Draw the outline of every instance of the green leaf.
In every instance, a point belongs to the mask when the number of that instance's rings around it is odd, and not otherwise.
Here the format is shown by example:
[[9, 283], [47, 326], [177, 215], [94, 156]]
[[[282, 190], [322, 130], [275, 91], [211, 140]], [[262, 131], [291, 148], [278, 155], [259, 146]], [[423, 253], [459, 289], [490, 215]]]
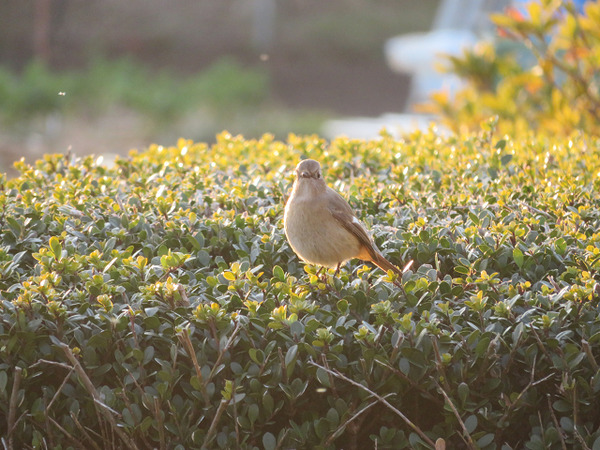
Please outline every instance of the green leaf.
[[275, 265], [273, 269], [273, 273], [274, 277], [283, 282], [285, 281], [285, 274], [282, 268], [278, 265]]
[[464, 424], [466, 429], [469, 434], [473, 433], [477, 427], [478, 423], [478, 419], [477, 419], [476, 415], [471, 415], [464, 420]]
[[485, 336], [479, 340], [475, 348], [475, 353], [480, 357], [484, 356], [487, 352], [489, 345], [490, 341], [490, 337], [489, 336]]
[[336, 306], [338, 310], [339, 311], [343, 314], [345, 314], [347, 313], [349, 308], [349, 304], [347, 300], [346, 299], [342, 299], [337, 302]]
[[223, 271], [223, 276], [226, 280], [230, 281], [234, 281], [236, 280], [236, 276], [230, 271], [225, 271], [224, 273]]
[[265, 450], [273, 450], [277, 447], [277, 442], [275, 437], [272, 433], [268, 432], [263, 435], [262, 441], [263, 445], [263, 446]]
[[270, 394], [266, 393], [268, 394], [263, 395], [262, 402], [268, 416], [272, 414], [274, 407], [274, 402], [273, 398]]
[[556, 251], [560, 256], [564, 256], [566, 252], [567, 247], [567, 243], [564, 238], [560, 237], [555, 243], [555, 247]]
[[264, 353], [259, 349], [252, 348], [248, 350], [251, 360], [258, 364], [262, 364], [264, 360]]
[[462, 266], [456, 266], [454, 269], [456, 272], [464, 275], [468, 275], [470, 273], [470, 269], [466, 267]]
[[190, 379], [190, 383], [193, 388], [198, 391], [201, 391], [203, 387], [201, 380], [199, 379], [197, 375], [193, 375]]
[[461, 382], [458, 386], [458, 393], [461, 404], [461, 405], [465, 405], [466, 399], [468, 398], [469, 394], [469, 387], [467, 383], [463, 382]]
[[148, 317], [152, 317], [153, 316], [158, 312], [160, 308], [157, 306], [153, 306], [155, 307], [151, 307], [145, 308], [144, 312], [145, 312]]
[[144, 350], [143, 363], [144, 365], [149, 363], [149, 362], [153, 360], [155, 352], [155, 350], [153, 346], [149, 346]]
[[513, 250], [513, 258], [515, 262], [519, 268], [522, 268], [524, 260], [524, 255], [522, 251], [517, 247], [516, 246]]
[[513, 331], [512, 336], [512, 345], [515, 346], [518, 344], [522, 334], [525, 326], [523, 322], [520, 322], [515, 328]]
[[198, 251], [202, 249], [204, 247], [203, 246], [199, 241], [197, 238], [192, 235], [188, 235], [187, 238], [188, 242], [191, 244], [194, 249], [194, 250]]
[[285, 364], [286, 368], [288, 368], [295, 363], [298, 351], [298, 345], [292, 345], [286, 353], [285, 358]]
[[508, 165], [513, 158], [513, 155], [511, 154], [503, 154], [501, 158], [501, 162], [502, 166], [504, 166]]
[[135, 426], [135, 421], [129, 409], [128, 408], [124, 408], [122, 412], [122, 416], [126, 424], [132, 427]]
[[50, 238], [49, 243], [50, 248], [51, 252], [54, 257], [55, 260], [60, 260], [62, 256], [62, 246], [59, 239], [55, 236], [54, 236]]
[[327, 372], [321, 368], [317, 368], [316, 375], [320, 383], [326, 387], [331, 387], [330, 382], [329, 376]]
[[334, 426], [338, 426], [340, 418], [338, 413], [335, 408], [330, 408], [327, 413], [326, 416], [327, 420]]
[[477, 440], [477, 445], [479, 448], [483, 448], [489, 445], [494, 441], [495, 437], [496, 436], [492, 433], [487, 433]]
[[575, 357], [569, 361], [569, 366], [571, 370], [577, 369], [577, 368], [582, 361], [586, 356], [586, 354], [582, 352]]
[[247, 415], [250, 422], [253, 427], [254, 423], [258, 417], [260, 412], [259, 407], [255, 402], [248, 407], [248, 411]]

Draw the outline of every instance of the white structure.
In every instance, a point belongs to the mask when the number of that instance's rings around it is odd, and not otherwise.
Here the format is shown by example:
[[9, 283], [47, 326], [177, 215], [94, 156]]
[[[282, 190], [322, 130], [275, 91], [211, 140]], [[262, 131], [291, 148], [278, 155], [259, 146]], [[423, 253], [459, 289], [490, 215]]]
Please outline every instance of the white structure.
[[328, 121], [324, 126], [323, 133], [328, 138], [342, 135], [352, 138], [372, 139], [377, 137], [383, 127], [394, 136], [417, 129], [426, 129], [435, 121], [434, 117], [413, 113], [414, 105], [427, 100], [432, 93], [444, 89], [452, 95], [461, 85], [461, 81], [456, 75], [439, 72], [438, 67], [444, 60], [444, 55], [458, 56], [466, 49], [471, 48], [482, 39], [489, 38], [493, 29], [489, 16], [490, 12], [500, 11], [511, 2], [505, 0], [442, 0], [436, 14], [431, 32], [413, 33], [397, 36], [390, 39], [384, 44], [384, 53], [388, 64], [393, 71], [411, 74], [411, 85], [405, 112], [400, 114], [386, 114], [376, 118], [349, 118]]
[[408, 101], [409, 108], [428, 99], [431, 93], [441, 90], [446, 90], [452, 95], [461, 85], [461, 81], [456, 75], [439, 72], [439, 67], [444, 61], [444, 55], [459, 56], [467, 49], [471, 48], [479, 41], [490, 38], [493, 27], [489, 19], [489, 14], [503, 9], [509, 2], [500, 0], [443, 0], [437, 12], [431, 31], [422, 33], [412, 33], [394, 37], [385, 42], [384, 51], [388, 64], [393, 71], [412, 75], [412, 84]]
[[415, 130], [426, 130], [435, 122], [435, 118], [431, 116], [420, 114], [397, 114], [389, 113], [381, 116], [372, 118], [366, 117], [361, 117], [337, 119], [327, 121], [324, 126], [322, 131], [324, 136], [330, 139], [340, 136], [345, 136], [354, 139], [363, 139], [368, 140], [377, 138], [383, 129], [396, 138]]

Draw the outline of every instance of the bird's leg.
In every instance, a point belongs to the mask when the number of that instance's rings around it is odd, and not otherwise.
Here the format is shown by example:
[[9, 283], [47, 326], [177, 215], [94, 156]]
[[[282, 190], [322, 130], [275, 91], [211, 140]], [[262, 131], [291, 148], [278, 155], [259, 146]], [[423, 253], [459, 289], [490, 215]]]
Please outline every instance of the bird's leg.
[[322, 271], [323, 273], [324, 267], [324, 266], [320, 266], [315, 275], [319, 279], [324, 283], [326, 284], [327, 280], [327, 279], [326, 272], [322, 278], [321, 276]]
[[341, 262], [337, 264], [337, 267], [335, 273], [336, 278], [339, 274], [341, 265]]
[[339, 274], [341, 265], [341, 262], [337, 264], [337, 265], [331, 284], [327, 283], [327, 274], [325, 274], [325, 283], [329, 291], [334, 292], [339, 299], [341, 299], [340, 293], [336, 287], [335, 285], [335, 281], [337, 278]]
[[402, 284], [397, 280], [396, 279], [393, 283], [395, 286], [399, 288], [403, 291], [404, 295], [406, 295], [406, 292], [405, 292]]

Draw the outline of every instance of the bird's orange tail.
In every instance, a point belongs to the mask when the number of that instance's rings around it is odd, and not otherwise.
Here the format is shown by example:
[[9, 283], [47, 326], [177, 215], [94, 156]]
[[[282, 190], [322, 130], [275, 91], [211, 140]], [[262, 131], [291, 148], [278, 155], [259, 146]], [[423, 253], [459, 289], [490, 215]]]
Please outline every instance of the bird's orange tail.
[[382, 255], [378, 252], [372, 260], [372, 262], [380, 268], [386, 273], [390, 270], [402, 277], [402, 271], [397, 267], [389, 261]]

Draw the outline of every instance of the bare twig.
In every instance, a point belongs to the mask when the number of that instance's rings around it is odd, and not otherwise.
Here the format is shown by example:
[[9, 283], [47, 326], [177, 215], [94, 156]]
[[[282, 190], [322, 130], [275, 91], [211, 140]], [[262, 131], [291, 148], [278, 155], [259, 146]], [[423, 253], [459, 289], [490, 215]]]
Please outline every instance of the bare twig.
[[45, 409], [44, 420], [46, 428], [46, 436], [48, 440], [48, 442], [47, 446], [51, 448], [55, 448], [54, 441], [54, 434], [52, 428], [51, 430], [50, 418], [50, 414], [48, 414], [49, 410], [46, 404], [46, 399], [44, 398]]
[[22, 375], [22, 368], [17, 366], [14, 371], [13, 385], [10, 399], [9, 404], [9, 408], [7, 424], [8, 436], [8, 449], [13, 450], [13, 433], [16, 422], [15, 422], [18, 399], [18, 393]]
[[575, 437], [581, 446], [582, 449], [585, 450], [592, 450], [586, 443], [579, 431], [577, 426], [575, 424], [574, 429], [574, 433]]
[[441, 378], [445, 388], [449, 389], [447, 378], [448, 378], [446, 372], [444, 363], [442, 361], [441, 355], [439, 349], [438, 341], [436, 336], [432, 334], [432, 340], [431, 340], [433, 347], [437, 370], [442, 374]]
[[328, 373], [349, 383], [365, 391], [382, 403], [397, 415], [428, 444], [433, 448], [435, 447], [435, 443], [415, 424], [409, 419], [399, 410], [392, 405], [383, 397], [361, 384], [349, 378], [337, 371], [328, 369], [310, 360], [309, 364], [321, 369]]
[[281, 448], [290, 429], [288, 428], [287, 428], [277, 443], [275, 450], [279, 450]]
[[203, 444], [203, 448], [210, 448], [209, 445], [214, 437], [216, 433], [216, 428], [221, 417], [226, 408], [230, 402], [230, 400], [222, 399], [217, 410], [213, 419], [210, 426]]
[[530, 210], [530, 211], [543, 216], [547, 218], [552, 218], [552, 215], [544, 211], [534, 207], [530, 205], [523, 201], [520, 201], [519, 204], [524, 207]]
[[444, 397], [446, 401], [452, 410], [462, 429], [467, 443], [470, 449], [477, 449], [477, 447], [474, 443], [470, 434], [466, 427], [466, 426], [461, 417], [455, 406], [450, 398], [441, 386], [438, 383], [438, 389]]
[[48, 417], [48, 420], [66, 436], [69, 440], [78, 446], [78, 448], [83, 449], [88, 448], [74, 437], [66, 430], [55, 420], [51, 417]]
[[[332, 374], [328, 372], [329, 381], [331, 390], [333, 394], [336, 398], [339, 398], [339, 395], [335, 386], [335, 385]], [[327, 359], [325, 353], [322, 353], [321, 356], [322, 361], [327, 370], [330, 370]]]
[[[144, 397], [145, 393], [141, 386], [132, 373], [126, 366], [125, 369], [130, 376], [133, 383], [136, 389], [142, 398]], [[127, 395], [127, 390], [124, 384], [120, 382], [122, 389], [121, 396], [131, 412], [131, 403]], [[143, 434], [141, 438], [146, 448], [152, 447]], [[162, 427], [158, 427], [159, 433], [163, 432]], [[161, 426], [162, 425], [161, 421], [157, 419], [157, 423]], [[143, 368], [140, 362], [140, 369], [144, 370]], [[135, 344], [139, 349], [139, 345]]]
[[543, 343], [533, 324], [530, 324], [530, 328], [533, 333], [536, 340], [540, 349], [544, 354], [548, 360], [548, 361], [552, 361], [552, 359], [546, 348]]
[[561, 446], [563, 450], [567, 450], [567, 447], [564, 438], [562, 429], [552, 407], [550, 396], [550, 394], [547, 394], [547, 398], [548, 408], [550, 412], [553, 422], [558, 434], [561, 444]]
[[530, 381], [519, 394], [516, 399], [512, 402], [501, 418], [498, 422], [500, 424], [504, 423], [507, 418], [512, 411], [520, 401], [528, 390], [532, 387], [537, 385], [550, 378], [555, 375], [552, 373], [534, 382], [535, 374], [535, 370], [537, 355], [535, 355], [531, 370]]
[[419, 384], [415, 382], [400, 370], [388, 364], [377, 359], [375, 359], [375, 362], [385, 367], [391, 371], [397, 376], [401, 378], [405, 381], [414, 389], [420, 392], [429, 400], [436, 403], [438, 406], [443, 407], [443, 402], [439, 398], [433, 395]]
[[[236, 444], [237, 448], [241, 448], [241, 442], [239, 425], [238, 420], [237, 404], [238, 404], [234, 396], [233, 409], [233, 416], [235, 427], [236, 440]], [[233, 381], [232, 386], [232, 392], [235, 394], [237, 388], [235, 382], [236, 381]]]
[[158, 398], [154, 396], [154, 412], [157, 422], [157, 428], [159, 433], [160, 449], [162, 450], [166, 449], [164, 430], [163, 422], [161, 414], [160, 406], [160, 402]]
[[[378, 400], [374, 400], [373, 402], [368, 404], [362, 408], [349, 418], [342, 423], [338, 427], [330, 436], [327, 440], [325, 444], [327, 446], [332, 446], [333, 442], [343, 431], [349, 424], [373, 406], [380, 402]], [[383, 397], [384, 399], [395, 394], [391, 393]]]
[[179, 284], [177, 289], [181, 297], [181, 299], [180, 303], [181, 303], [185, 306], [189, 306], [190, 304], [189, 299], [186, 292], [185, 288], [180, 284]]
[[55, 400], [56, 400], [58, 396], [62, 390], [64, 386], [71, 376], [75, 369], [71, 367], [68, 374], [67, 375], [64, 379], [60, 386], [51, 400], [46, 407], [46, 412], [48, 413]]
[[588, 341], [584, 339], [582, 339], [582, 347], [592, 367], [596, 372], [599, 370], [599, 366], [593, 354], [590, 346]]
[[210, 404], [210, 399], [206, 390], [206, 384], [203, 378], [193, 346], [187, 329], [185, 329], [178, 333], [177, 335], [180, 341], [191, 359], [198, 379], [200, 384], [200, 390], [206, 405]]
[[42, 364], [54, 365], [60, 367], [61, 367], [67, 370], [73, 370], [73, 367], [67, 364], [48, 360], [40, 359], [35, 363], [28, 367], [33, 368], [37, 367]]
[[[240, 329], [240, 323], [236, 321], [236, 324], [226, 344], [223, 348], [219, 350], [219, 353], [216, 361], [206, 382], [208, 383], [213, 377], [216, 370], [220, 364], [223, 357], [226, 352], [230, 349], [233, 344], [233, 342], [238, 333]], [[217, 342], [218, 344], [218, 339]]]
[[[98, 444], [96, 444], [96, 440], [91, 437], [85, 428], [81, 425], [79, 421], [73, 412], [70, 412], [70, 416], [73, 421], [78, 429], [83, 433], [87, 440], [95, 450], [102, 450]], [[95, 433], [98, 438], [102, 437], [96, 433]]]
[[571, 398], [573, 410], [573, 423], [574, 421], [573, 431], [576, 438], [581, 445], [584, 450], [591, 450], [584, 440], [579, 431], [578, 422], [579, 424], [579, 411], [577, 399], [577, 384], [574, 384], [573, 389], [571, 393]]
[[97, 409], [110, 425], [113, 432], [131, 449], [139, 449], [135, 443], [118, 425], [114, 416], [117, 413], [106, 405], [100, 400], [100, 395], [89, 378], [87, 374], [67, 344], [62, 343], [60, 346], [69, 360], [72, 364], [80, 379], [89, 394], [93, 397], [95, 404], [101, 406]]

